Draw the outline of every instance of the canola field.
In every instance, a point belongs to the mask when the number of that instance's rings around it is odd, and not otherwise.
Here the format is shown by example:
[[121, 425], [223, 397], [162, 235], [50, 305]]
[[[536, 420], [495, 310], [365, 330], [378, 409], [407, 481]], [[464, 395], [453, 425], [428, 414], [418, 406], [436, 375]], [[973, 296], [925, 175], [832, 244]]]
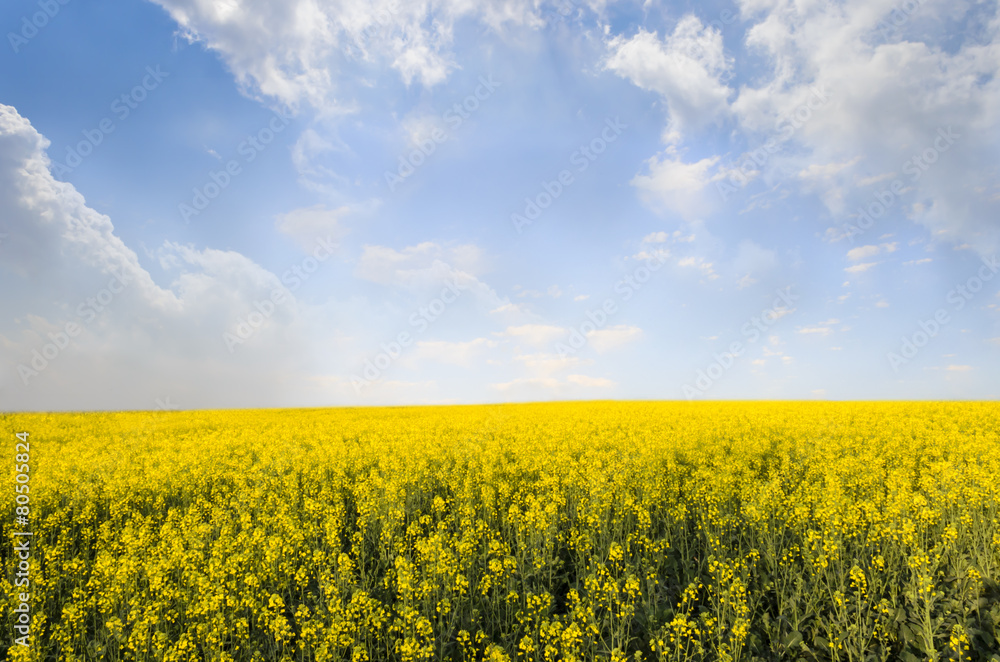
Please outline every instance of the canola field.
[[[8, 470], [0, 492], [2, 587], [0, 594], [0, 660], [184, 661], [649, 660], [745, 661], [758, 660], [1000, 660], [1000, 403], [597, 402], [490, 406], [1, 415]], [[18, 432], [30, 433], [30, 499], [28, 507], [15, 500], [15, 457]], [[32, 531], [27, 587], [16, 585], [21, 562], [11, 543], [22, 529]], [[31, 621], [27, 647], [14, 642], [22, 620]], [[26, 526], [16, 525], [17, 507], [29, 508]]]

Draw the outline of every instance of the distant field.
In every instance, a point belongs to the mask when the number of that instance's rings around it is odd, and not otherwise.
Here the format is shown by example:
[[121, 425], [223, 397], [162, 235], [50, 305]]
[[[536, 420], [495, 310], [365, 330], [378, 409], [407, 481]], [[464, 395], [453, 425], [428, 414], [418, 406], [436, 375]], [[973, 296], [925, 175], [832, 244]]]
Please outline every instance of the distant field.
[[[2, 415], [7, 476], [0, 491], [3, 578], [0, 599], [0, 658], [16, 660], [728, 660], [1000, 660], [1000, 403], [685, 403], [603, 402], [461, 407]], [[15, 587], [19, 559], [10, 542], [21, 531], [32, 531], [28, 587]], [[30, 646], [15, 645], [18, 595], [30, 590]], [[27, 524], [15, 525], [17, 484], [30, 485]], [[15, 450], [17, 432], [29, 432], [30, 453]], [[14, 481], [24, 459], [31, 480]]]

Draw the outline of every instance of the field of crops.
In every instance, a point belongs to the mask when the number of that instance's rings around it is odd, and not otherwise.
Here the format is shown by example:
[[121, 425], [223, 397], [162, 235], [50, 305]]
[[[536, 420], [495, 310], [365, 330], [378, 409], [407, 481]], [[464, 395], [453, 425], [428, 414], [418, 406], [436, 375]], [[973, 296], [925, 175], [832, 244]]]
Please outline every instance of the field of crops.
[[[0, 496], [0, 529], [3, 533], [0, 658], [15, 660], [794, 660], [1000, 660], [1000, 405], [993, 403], [686, 403], [602, 402], [462, 407], [0, 415], [9, 467]], [[20, 561], [8, 540], [16, 539], [14, 462], [18, 431], [30, 433], [30, 588], [14, 586]], [[14, 645], [18, 595], [30, 589], [30, 646]]]

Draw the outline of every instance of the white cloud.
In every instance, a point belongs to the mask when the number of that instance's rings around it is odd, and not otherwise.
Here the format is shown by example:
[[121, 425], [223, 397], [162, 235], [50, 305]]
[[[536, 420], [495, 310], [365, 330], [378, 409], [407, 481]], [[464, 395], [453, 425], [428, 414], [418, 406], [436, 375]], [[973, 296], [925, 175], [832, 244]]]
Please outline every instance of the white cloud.
[[832, 332], [832, 330], [826, 327], [799, 327], [796, 331], [801, 334], [816, 334], [824, 336]]
[[562, 384], [559, 380], [553, 377], [524, 377], [505, 382], [492, 384], [491, 387], [500, 391], [508, 391], [520, 387], [534, 387], [546, 390], [555, 390]]
[[[900, 30], [879, 28], [879, 20], [892, 21], [891, 10], [899, 11], [898, 0], [851, 1], [836, 4], [802, 3], [791, 0], [740, 0], [741, 15], [750, 25], [745, 42], [770, 64], [760, 83], [743, 87], [731, 107], [746, 132], [794, 142], [795, 149], [785, 149], [768, 164], [819, 173], [828, 164], [849, 164], [833, 175], [810, 180], [805, 190], [816, 190], [835, 217], [845, 221], [860, 206], [870, 204], [876, 191], [853, 183], [874, 184], [886, 176], [870, 173], [897, 173], [902, 184], [914, 191], [890, 213], [904, 213], [936, 234], [938, 240], [973, 243], [985, 255], [1000, 246], [1000, 227], [988, 220], [998, 217], [998, 201], [990, 198], [1000, 127], [1000, 17], [985, 3], [921, 2]], [[936, 163], [923, 170], [914, 167], [913, 156], [931, 149]], [[977, 24], [981, 39], [968, 29], [956, 34], [953, 25]], [[797, 110], [806, 119], [791, 127], [788, 120]]]
[[574, 374], [567, 376], [567, 381], [574, 384], [586, 387], [607, 388], [615, 387], [616, 383], [610, 379], [604, 378], [593, 377], [577, 374]]
[[716, 166], [721, 158], [717, 156], [706, 157], [695, 162], [683, 162], [675, 147], [669, 146], [661, 156], [653, 156], [646, 160], [648, 174], [636, 174], [630, 183], [637, 188], [645, 202], [654, 209], [675, 212], [687, 221], [708, 213], [714, 206], [714, 198], [710, 198], [704, 189], [710, 183], [724, 178], [727, 174]]
[[872, 267], [879, 263], [875, 262], [868, 262], [866, 263], [862, 263], [856, 264], [846, 268], [845, 269], [846, 272], [854, 274], [857, 273], [862, 273], [868, 270]]
[[839, 213], [844, 210], [844, 199], [847, 189], [846, 182], [848, 169], [852, 167], [862, 160], [859, 156], [846, 161], [820, 164], [813, 162], [798, 172], [798, 178], [804, 182], [803, 190], [810, 192], [818, 190], [827, 208]]
[[875, 245], [867, 245], [850, 249], [847, 254], [847, 258], [851, 261], [856, 262], [878, 255], [880, 251], [879, 247]]
[[537, 28], [543, 25], [537, 7], [529, 0], [489, 0], [473, 3], [462, 0], [447, 0], [435, 3], [408, 3], [397, 0], [294, 0], [278, 3], [267, 0], [243, 0], [226, 12], [216, 3], [205, 0], [156, 0], [175, 20], [189, 39], [199, 41], [218, 53], [239, 82], [249, 93], [270, 97], [292, 107], [307, 104], [327, 115], [356, 111], [339, 101], [347, 75], [341, 72], [356, 70], [352, 63], [394, 69], [407, 87], [417, 81], [426, 88], [441, 84], [459, 64], [452, 50], [455, 24], [468, 18], [500, 33], [510, 25]]
[[[315, 402], [315, 396], [288, 384], [288, 364], [304, 363], [310, 350], [303, 328], [307, 318], [315, 313], [286, 291], [287, 298], [235, 353], [228, 352], [222, 336], [255, 309], [254, 302], [268, 299], [272, 291], [283, 287], [278, 277], [237, 252], [166, 243], [151, 253], [172, 280], [169, 289], [156, 283], [135, 254], [116, 234], [110, 218], [91, 209], [73, 186], [53, 179], [45, 152], [48, 142], [11, 106], [0, 105], [0, 210], [8, 235], [0, 255], [0, 269], [9, 283], [3, 295], [9, 318], [0, 322], [0, 371], [3, 375], [4, 406], [15, 409], [88, 408], [151, 408], [155, 399], [168, 396], [183, 406], [274, 406], [300, 396], [299, 402]], [[47, 333], [64, 329], [71, 322], [81, 327], [80, 333], [36, 374], [19, 379], [17, 365], [30, 365], [33, 352], [49, 341]], [[111, 274], [124, 274], [128, 283], [112, 295]], [[87, 300], [103, 302], [98, 309]]]
[[666, 136], [667, 142], [676, 142], [682, 129], [697, 128], [723, 117], [728, 111], [727, 99], [733, 91], [722, 81], [733, 64], [725, 55], [720, 31], [703, 25], [695, 15], [687, 14], [680, 19], [671, 35], [659, 40], [656, 34], [641, 29], [630, 40], [620, 35], [610, 39], [607, 44], [609, 53], [604, 67], [629, 80], [642, 89], [655, 92], [662, 96], [667, 104], [670, 120]]
[[524, 324], [526, 325], [512, 326], [508, 327], [503, 333], [503, 335], [513, 338], [519, 342], [523, 342], [529, 345], [540, 347], [550, 345], [567, 334], [567, 330], [561, 327], [549, 325], [537, 324]]
[[497, 347], [497, 342], [486, 338], [477, 338], [470, 341], [457, 342], [441, 341], [417, 341], [414, 353], [408, 358], [414, 362], [424, 360], [445, 364], [450, 364], [468, 367], [488, 349]]
[[327, 121], [320, 126], [321, 132], [313, 128], [307, 128], [302, 131], [291, 148], [291, 158], [301, 183], [305, 188], [320, 193], [334, 196], [338, 194], [338, 186], [349, 185], [349, 178], [322, 164], [322, 157], [329, 154], [337, 154], [350, 153], [350, 148], [338, 137], [335, 122]]
[[887, 173], [883, 173], [879, 175], [858, 179], [856, 183], [860, 187], [866, 187], [883, 181], [890, 180], [898, 176], [896, 172], [889, 172]]
[[515, 360], [537, 375], [549, 376], [571, 368], [590, 364], [592, 361], [573, 356], [548, 353], [536, 353], [534, 354], [522, 354], [515, 356]]
[[853, 262], [858, 262], [878, 255], [882, 252], [891, 253], [896, 251], [898, 247], [898, 242], [892, 242], [890, 243], [884, 243], [880, 245], [866, 245], [853, 248], [847, 252], [847, 259]]
[[445, 246], [432, 242], [423, 242], [400, 250], [378, 245], [364, 245], [354, 273], [357, 277], [374, 282], [416, 292], [422, 292], [427, 296], [436, 295], [451, 283], [461, 291], [471, 292], [474, 299], [491, 313], [509, 315], [516, 319], [522, 319], [527, 315], [521, 307], [500, 296], [494, 289], [476, 276], [484, 270], [484, 260], [481, 250], [473, 244]]
[[436, 143], [434, 136], [436, 131], [447, 135], [447, 127], [442, 117], [437, 114], [423, 113], [408, 116], [401, 121], [401, 127], [406, 135], [409, 146], [416, 148], [423, 145]]
[[478, 290], [498, 307], [510, 303], [501, 299], [475, 276], [483, 270], [483, 260], [481, 250], [473, 245], [444, 246], [428, 241], [398, 250], [390, 247], [377, 245], [364, 245], [355, 270], [355, 275], [360, 278], [381, 284], [410, 289], [420, 289], [439, 285], [447, 279], [453, 279], [459, 286]]
[[719, 277], [714, 270], [713, 263], [709, 262], [703, 258], [698, 256], [688, 256], [677, 261], [677, 266], [688, 268], [696, 268], [702, 272], [709, 280], [713, 280]]
[[639, 339], [642, 335], [642, 330], [638, 327], [621, 324], [623, 325], [616, 325], [603, 329], [597, 329], [586, 334], [589, 343], [599, 354], [625, 345]]
[[50, 143], [33, 128], [13, 107], [0, 104], [0, 152], [5, 156], [0, 163], [0, 199], [4, 204], [2, 216], [7, 231], [2, 256], [4, 267], [25, 278], [43, 282], [68, 273], [75, 264], [89, 268], [95, 277], [76, 283], [75, 291], [82, 292], [107, 279], [97, 274], [109, 275], [116, 270], [137, 274], [132, 289], [137, 291], [152, 304], [175, 310], [179, 304], [171, 292], [159, 288], [141, 266], [137, 255], [116, 235], [110, 218], [87, 207], [83, 196], [71, 185], [54, 179], [49, 169], [50, 162], [45, 152]]
[[317, 246], [317, 242], [335, 242], [346, 234], [346, 229], [342, 227], [341, 219], [350, 212], [350, 208], [346, 206], [331, 210], [321, 204], [310, 207], [297, 209], [278, 216], [276, 220], [276, 229], [292, 238], [306, 251], [310, 252]]
[[839, 323], [839, 319], [829, 319], [824, 321], [820, 322], [813, 326], [797, 327], [795, 332], [804, 335], [818, 335], [822, 337], [833, 333], [833, 329], [831, 327]]

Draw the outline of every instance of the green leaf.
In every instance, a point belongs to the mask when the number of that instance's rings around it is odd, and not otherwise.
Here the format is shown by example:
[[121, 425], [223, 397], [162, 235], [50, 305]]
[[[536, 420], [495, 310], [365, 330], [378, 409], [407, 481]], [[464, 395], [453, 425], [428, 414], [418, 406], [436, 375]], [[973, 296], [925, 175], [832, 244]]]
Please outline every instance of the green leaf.
[[782, 642], [783, 646], [788, 649], [798, 646], [803, 640], [802, 634], [798, 631], [793, 631], [785, 637]]

